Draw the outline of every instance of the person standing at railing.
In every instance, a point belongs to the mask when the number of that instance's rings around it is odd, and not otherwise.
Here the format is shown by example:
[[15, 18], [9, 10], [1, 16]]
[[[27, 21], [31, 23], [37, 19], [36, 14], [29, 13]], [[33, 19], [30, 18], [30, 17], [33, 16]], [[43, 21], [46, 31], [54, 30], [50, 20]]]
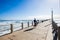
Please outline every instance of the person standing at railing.
[[36, 18], [34, 18], [33, 22], [34, 20], [34, 26], [38, 25], [37, 24]]

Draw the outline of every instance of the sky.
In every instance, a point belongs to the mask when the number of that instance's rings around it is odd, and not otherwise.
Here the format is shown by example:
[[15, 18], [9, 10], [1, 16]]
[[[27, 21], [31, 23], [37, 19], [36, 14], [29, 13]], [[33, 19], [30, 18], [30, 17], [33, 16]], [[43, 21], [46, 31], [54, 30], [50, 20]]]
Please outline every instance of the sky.
[[60, 6], [59, 2], [60, 4], [59, 0], [0, 0], [0, 19], [5, 20], [18, 20], [31, 19], [37, 18], [38, 19], [42, 19], [51, 18], [51, 7], [53, 10], [54, 14], [54, 18], [60, 18], [59, 14], [60, 16], [60, 10], [59, 12], [60, 8]]

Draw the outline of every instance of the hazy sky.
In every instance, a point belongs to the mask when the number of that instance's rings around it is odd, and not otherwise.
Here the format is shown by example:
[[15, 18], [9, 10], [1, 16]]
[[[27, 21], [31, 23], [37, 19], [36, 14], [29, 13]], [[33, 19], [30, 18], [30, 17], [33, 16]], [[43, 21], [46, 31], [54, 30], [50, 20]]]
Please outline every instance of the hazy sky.
[[0, 19], [6, 19], [10, 20], [8, 19], [13, 20], [19, 19], [17, 20], [26, 19], [31, 19], [35, 18], [39, 19], [46, 18], [50, 18], [51, 14], [51, 8], [53, 8], [54, 12], [54, 17], [57, 18], [58, 16], [58, 19], [60, 14], [58, 13], [60, 13], [59, 10], [60, 10], [59, 5], [59, 0], [0, 0]]

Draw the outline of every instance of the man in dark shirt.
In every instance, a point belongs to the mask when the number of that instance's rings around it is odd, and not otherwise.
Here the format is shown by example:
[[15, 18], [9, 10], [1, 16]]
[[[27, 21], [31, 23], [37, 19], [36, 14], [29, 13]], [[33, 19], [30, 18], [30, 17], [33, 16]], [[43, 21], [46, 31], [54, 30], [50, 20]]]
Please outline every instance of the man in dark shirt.
[[35, 18], [34, 19], [34, 26], [38, 25], [37, 24], [37, 22]]

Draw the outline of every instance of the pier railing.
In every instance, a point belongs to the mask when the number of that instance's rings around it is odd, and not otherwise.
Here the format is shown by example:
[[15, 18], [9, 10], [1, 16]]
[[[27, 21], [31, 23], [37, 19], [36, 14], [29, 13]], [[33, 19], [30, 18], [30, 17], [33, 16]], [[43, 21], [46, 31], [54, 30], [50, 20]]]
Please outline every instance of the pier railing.
[[60, 40], [60, 26], [56, 25], [59, 23], [55, 23], [53, 20], [52, 24], [52, 28], [55, 30], [53, 30], [53, 34], [55, 34], [53, 38], [53, 40], [55, 39], [55, 40], [59, 39], [57, 40]]
[[[13, 33], [14, 31], [21, 30], [25, 28], [32, 27], [34, 25], [33, 21], [31, 22], [27, 21], [29, 22], [23, 23], [25, 22], [18, 23], [6, 24], [4, 24], [0, 25], [0, 36], [1, 36], [8, 33]], [[7, 33], [4, 33], [5, 32]]]
[[[57, 36], [58, 40], [60, 40], [60, 26], [58, 25], [57, 26]], [[57, 24], [59, 23], [55, 23]]]

